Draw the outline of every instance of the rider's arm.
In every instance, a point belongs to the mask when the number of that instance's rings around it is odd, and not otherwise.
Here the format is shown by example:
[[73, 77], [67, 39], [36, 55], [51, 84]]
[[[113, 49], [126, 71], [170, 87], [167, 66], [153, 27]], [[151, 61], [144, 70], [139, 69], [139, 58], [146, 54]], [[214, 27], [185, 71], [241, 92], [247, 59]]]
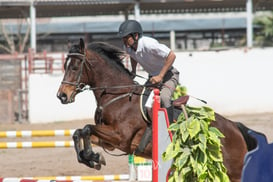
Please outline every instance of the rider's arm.
[[158, 75], [151, 78], [150, 81], [154, 84], [162, 82], [164, 77], [167, 72], [171, 67], [175, 60], [176, 56], [174, 52], [172, 51], [170, 51], [170, 52], [166, 59], [165, 63], [160, 72]]
[[134, 74], [132, 75], [136, 75], [136, 70], [137, 62], [131, 57], [130, 56], [131, 65], [132, 71], [130, 71]]

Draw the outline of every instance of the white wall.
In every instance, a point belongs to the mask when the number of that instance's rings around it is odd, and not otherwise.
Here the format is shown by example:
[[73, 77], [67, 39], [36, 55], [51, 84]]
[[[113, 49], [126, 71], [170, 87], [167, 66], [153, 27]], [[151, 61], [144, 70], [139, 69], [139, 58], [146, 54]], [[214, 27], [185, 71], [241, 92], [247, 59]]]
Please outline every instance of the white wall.
[[29, 120], [31, 123], [46, 122], [50, 122], [70, 120], [90, 118], [93, 118], [95, 111], [96, 102], [92, 92], [87, 91], [80, 94], [76, 97], [76, 102], [69, 104], [61, 104], [60, 100], [56, 97], [59, 86], [63, 77], [62, 75], [56, 76], [52, 75], [38, 74], [31, 74], [29, 80]]
[[[228, 51], [216, 52], [204, 52], [182, 53], [177, 54], [177, 59], [175, 64], [181, 72], [180, 82], [186, 86], [190, 95], [206, 100], [208, 102], [208, 106], [212, 107], [215, 111], [225, 114], [253, 113], [272, 112], [273, 110], [273, 87], [270, 80], [273, 78], [273, 48], [269, 49], [255, 49], [245, 52], [241, 49]], [[191, 103], [193, 104], [201, 102]]]
[[[273, 48], [269, 49], [253, 49], [247, 52], [241, 49], [235, 50], [216, 52], [176, 52], [177, 57], [175, 65], [180, 71], [180, 78], [181, 84], [186, 86], [189, 94], [207, 101], [209, 106], [217, 112], [226, 115], [248, 113], [252, 113], [273, 112], [273, 87], [271, 83], [273, 76]], [[77, 95], [75, 103], [64, 105], [57, 99], [56, 94], [63, 75], [30, 75], [29, 86], [29, 118], [31, 123], [42, 122], [49, 122], [89, 118], [93, 118], [96, 106], [96, 102], [91, 91], [86, 91]], [[200, 102], [191, 98], [189, 104], [195, 106], [200, 105]], [[143, 79], [137, 79], [143, 83]]]

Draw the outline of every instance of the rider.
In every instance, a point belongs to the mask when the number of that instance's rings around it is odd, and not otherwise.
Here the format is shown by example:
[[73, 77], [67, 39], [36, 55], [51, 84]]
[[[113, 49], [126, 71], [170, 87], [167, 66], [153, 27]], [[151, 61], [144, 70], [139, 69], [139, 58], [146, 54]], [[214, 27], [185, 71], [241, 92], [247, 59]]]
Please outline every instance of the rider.
[[169, 48], [165, 45], [160, 43], [156, 40], [154, 38], [143, 36], [143, 31], [141, 26], [139, 22], [134, 20], [126, 20], [120, 25], [118, 34], [123, 40], [125, 51], [130, 55], [131, 59], [132, 72], [135, 76], [137, 63], [139, 63], [149, 75], [148, 83], [157, 84], [162, 84], [161, 93], [160, 95], [162, 106], [166, 108], [170, 122], [174, 121], [173, 120], [173, 110], [171, 100], [171, 98], [179, 81], [179, 71], [172, 66], [175, 60], [176, 56], [174, 52]]

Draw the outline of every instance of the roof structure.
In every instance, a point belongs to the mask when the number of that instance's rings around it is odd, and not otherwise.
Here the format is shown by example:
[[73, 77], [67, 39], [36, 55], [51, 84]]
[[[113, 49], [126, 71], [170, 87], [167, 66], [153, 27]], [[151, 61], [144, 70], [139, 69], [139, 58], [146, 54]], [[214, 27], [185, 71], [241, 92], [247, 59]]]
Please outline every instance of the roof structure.
[[[246, 11], [246, 0], [0, 0], [0, 19], [9, 18], [18, 18], [29, 17], [29, 8], [32, 2], [36, 9], [36, 17], [49, 17], [82, 16], [109, 15], [120, 15], [122, 14], [126, 15], [134, 13], [134, 5], [139, 2], [140, 10], [140, 14], [158, 14], [193, 13], [216, 12], [233, 12]], [[267, 10], [273, 10], [273, 0], [253, 0], [254, 11]]]
[[[235, 18], [231, 17], [230, 18], [226, 18], [192, 19], [187, 19], [153, 20], [142, 20], [141, 24], [145, 33], [150, 32], [169, 32], [170, 30], [174, 30], [177, 32], [185, 32], [189, 31], [193, 32], [215, 30], [219, 30], [223, 29], [227, 30], [238, 29], [246, 29], [246, 19], [242, 17]], [[113, 34], [113, 33], [117, 34], [118, 29], [123, 20], [113, 20], [109, 21], [105, 20], [97, 21], [91, 21], [87, 19], [82, 20], [76, 19], [72, 22], [64, 22], [60, 23], [60, 21], [54, 22], [43, 22], [37, 23], [36, 34], [47, 34], [49, 33], [54, 34], [58, 34], [87, 33], [85, 32], [96, 34], [106, 34], [108, 33]], [[18, 25], [14, 23], [15, 24], [7, 24], [6, 27], [11, 33], [16, 34], [18, 31]], [[27, 25], [23, 25], [22, 30], [25, 33], [27, 29]]]
[[139, 19], [139, 15], [152, 14], [168, 14], [199, 13], [232, 12], [246, 12], [247, 16], [247, 46], [251, 48], [252, 44], [253, 31], [252, 24], [252, 11], [258, 11], [273, 10], [273, 0], [0, 0], [0, 19], [21, 18], [26, 18], [30, 17], [31, 21], [31, 46], [35, 51], [36, 47], [36, 30], [35, 23], [37, 18], [65, 17], [86, 16], [109, 15], [125, 15], [126, 19], [129, 15], [134, 14], [136, 19]]

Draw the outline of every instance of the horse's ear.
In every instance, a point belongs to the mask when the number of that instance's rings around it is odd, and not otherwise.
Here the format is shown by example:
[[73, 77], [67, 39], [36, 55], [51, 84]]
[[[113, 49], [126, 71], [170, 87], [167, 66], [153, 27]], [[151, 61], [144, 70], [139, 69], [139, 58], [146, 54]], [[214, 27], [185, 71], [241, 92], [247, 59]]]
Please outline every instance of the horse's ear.
[[85, 45], [85, 44], [82, 38], [80, 38], [80, 45], [79, 43], [81, 51], [84, 51]]
[[71, 41], [69, 40], [68, 39], [67, 44], [68, 50], [70, 50], [71, 46]]

